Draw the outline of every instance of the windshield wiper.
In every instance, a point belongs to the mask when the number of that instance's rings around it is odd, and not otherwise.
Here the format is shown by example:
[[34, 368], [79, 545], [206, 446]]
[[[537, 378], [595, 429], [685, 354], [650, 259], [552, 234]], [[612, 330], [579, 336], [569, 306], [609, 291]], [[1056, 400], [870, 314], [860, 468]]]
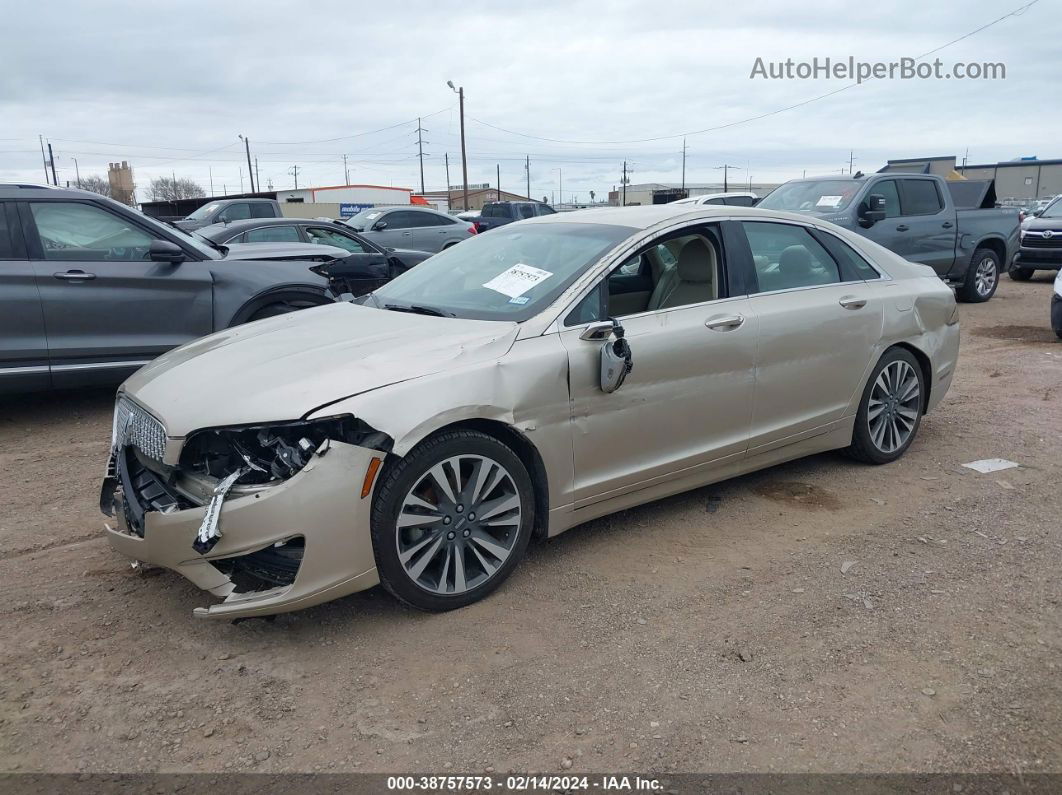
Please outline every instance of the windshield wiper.
[[391, 303], [383, 305], [385, 309], [393, 311], [406, 312], [433, 316], [442, 317], [453, 317], [456, 315], [432, 307], [420, 305], [413, 305], [405, 306]]

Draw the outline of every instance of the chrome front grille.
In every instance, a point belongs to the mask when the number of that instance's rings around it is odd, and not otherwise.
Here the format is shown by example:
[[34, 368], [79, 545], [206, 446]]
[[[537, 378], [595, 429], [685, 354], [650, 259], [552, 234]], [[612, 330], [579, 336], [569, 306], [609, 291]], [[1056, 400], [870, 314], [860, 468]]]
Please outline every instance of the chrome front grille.
[[166, 432], [161, 422], [127, 398], [123, 397], [116, 404], [114, 420], [114, 446], [119, 447], [129, 445], [134, 447], [150, 459], [161, 462], [164, 457], [166, 441]]
[[1053, 232], [1050, 236], [1045, 236], [1043, 232], [1029, 230], [1021, 237], [1020, 246], [1028, 248], [1062, 248], [1062, 230]]

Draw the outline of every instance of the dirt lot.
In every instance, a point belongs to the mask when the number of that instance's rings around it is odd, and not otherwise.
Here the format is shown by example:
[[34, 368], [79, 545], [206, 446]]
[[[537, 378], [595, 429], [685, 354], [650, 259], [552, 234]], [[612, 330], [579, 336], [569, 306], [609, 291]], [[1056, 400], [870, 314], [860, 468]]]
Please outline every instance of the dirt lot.
[[[0, 402], [0, 598], [3, 621], [0, 687], [0, 769], [27, 771], [557, 771], [570, 764], [572, 771], [1062, 771], [1062, 496], [1057, 479], [1062, 448], [1062, 346], [1047, 327], [1048, 279], [1024, 285], [1005, 280], [990, 304], [962, 307], [963, 349], [956, 384], [901, 462], [876, 469], [827, 454], [624, 512], [535, 545], [510, 582], [484, 604], [432, 617], [402, 608], [379, 589], [275, 620], [234, 625], [193, 620], [190, 608], [212, 599], [168, 571], [139, 574], [105, 546], [96, 501], [108, 438], [112, 396], [106, 392], [37, 396]], [[998, 456], [1022, 463], [1021, 468], [984, 476], [960, 467], [963, 462]]]

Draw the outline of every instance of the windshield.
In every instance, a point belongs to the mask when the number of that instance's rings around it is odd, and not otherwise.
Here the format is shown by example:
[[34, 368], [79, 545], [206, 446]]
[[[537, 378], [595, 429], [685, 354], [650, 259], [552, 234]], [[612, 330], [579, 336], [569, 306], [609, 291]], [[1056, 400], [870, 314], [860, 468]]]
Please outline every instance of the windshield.
[[470, 319], [524, 321], [543, 310], [578, 277], [610, 250], [635, 232], [633, 228], [609, 225], [553, 222], [504, 227], [474, 237], [431, 257], [374, 292], [372, 297], [380, 308], [390, 304], [400, 308], [426, 307], [448, 315]]
[[375, 221], [379, 220], [383, 213], [383, 210], [369, 208], [360, 212], [343, 221], [344, 224], [358, 231], [367, 231]]
[[819, 180], [795, 181], [781, 185], [758, 203], [758, 208], [788, 211], [830, 213], [843, 210], [848, 206], [859, 191], [863, 183], [849, 179]]
[[200, 220], [207, 217], [216, 210], [217, 210], [220, 204], [216, 202], [212, 203], [209, 203], [197, 209], [188, 215], [184, 220]]
[[1039, 218], [1062, 218], [1062, 202], [1057, 198], [1041, 212]]

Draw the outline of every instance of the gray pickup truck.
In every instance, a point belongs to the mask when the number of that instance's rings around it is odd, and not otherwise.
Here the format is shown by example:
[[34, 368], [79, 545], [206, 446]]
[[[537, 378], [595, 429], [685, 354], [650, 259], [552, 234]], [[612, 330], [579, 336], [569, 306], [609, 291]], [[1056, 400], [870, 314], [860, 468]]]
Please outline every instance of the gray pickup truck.
[[545, 215], [555, 214], [555, 210], [548, 205], [533, 201], [497, 201], [484, 203], [480, 215], [469, 219], [480, 233], [520, 220]]
[[240, 199], [223, 199], [208, 202], [174, 224], [184, 231], [189, 232], [212, 224], [251, 219], [278, 218], [283, 216], [280, 205], [276, 200], [265, 198], [242, 198]]
[[761, 208], [797, 212], [835, 223], [869, 238], [911, 261], [931, 266], [943, 280], [955, 285], [958, 299], [970, 302], [988, 301], [996, 291], [1001, 273], [1007, 269], [1018, 247], [1019, 220], [1017, 210], [1012, 208], [957, 208], [948, 182], [935, 175], [883, 173], [851, 177], [833, 177], [793, 180], [778, 187], [757, 205]]

